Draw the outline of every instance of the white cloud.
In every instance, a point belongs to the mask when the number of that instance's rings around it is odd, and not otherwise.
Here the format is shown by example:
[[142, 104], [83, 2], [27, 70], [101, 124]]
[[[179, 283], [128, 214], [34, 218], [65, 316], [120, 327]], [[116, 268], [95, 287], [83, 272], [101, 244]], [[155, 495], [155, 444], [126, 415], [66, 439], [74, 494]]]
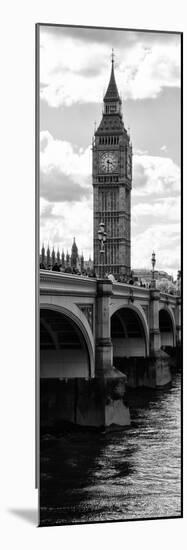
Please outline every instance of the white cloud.
[[180, 75], [179, 71], [180, 61], [180, 52], [176, 43], [164, 44], [160, 38], [159, 43], [151, 45], [150, 41], [150, 47], [145, 47], [143, 41], [135, 46], [129, 53], [128, 59], [126, 59], [121, 66], [121, 72], [120, 79], [125, 78], [124, 92], [126, 90], [125, 98], [130, 97], [133, 99], [142, 99], [150, 97], [156, 97], [161, 91], [163, 87], [180, 86]]
[[180, 223], [180, 197], [169, 197], [162, 199], [157, 199], [151, 202], [141, 202], [137, 204], [132, 207], [132, 217], [135, 222], [140, 224], [140, 220], [146, 223], [152, 224], [156, 222], [163, 223], [167, 227], [167, 223], [172, 222], [176, 222]]
[[143, 150], [135, 148], [133, 150], [133, 154], [136, 155], [148, 155], [148, 150]]
[[[84, 252], [84, 255], [86, 259], [90, 256], [89, 255], [93, 256], [92, 251], [92, 212], [93, 210], [92, 199], [88, 200], [84, 200], [81, 202], [71, 203], [67, 202], [50, 204], [47, 201], [41, 200], [41, 211], [40, 234], [41, 245], [43, 242], [47, 248], [48, 242], [51, 248], [54, 246], [56, 250], [58, 249], [66, 251], [71, 249], [74, 235], [75, 237], [79, 252], [80, 253]], [[45, 216], [45, 212], [50, 215]]]
[[62, 105], [68, 106], [76, 102], [93, 102], [101, 101], [103, 91], [105, 86], [104, 75], [100, 74], [98, 70], [101, 64], [101, 59], [108, 57], [108, 47], [104, 45], [89, 44], [89, 47], [85, 47], [85, 43], [71, 38], [65, 37], [58, 38], [45, 31], [41, 33], [41, 43], [40, 78], [42, 86], [41, 91], [41, 98], [47, 101], [50, 106], [55, 107]]
[[40, 134], [40, 149], [41, 153], [44, 152], [47, 147], [53, 140], [53, 138], [49, 131], [41, 131]]
[[132, 265], [134, 268], [143, 267], [149, 268], [152, 251], [155, 250], [157, 257], [157, 268], [175, 273], [180, 267], [180, 172], [179, 168], [170, 158], [160, 157], [155, 157], [148, 155], [134, 155], [134, 172], [132, 198]]
[[147, 228], [143, 231], [135, 235], [132, 230], [132, 267], [137, 268], [150, 268], [152, 251], [154, 250], [156, 254], [156, 269], [158, 269], [176, 273], [180, 266], [180, 229], [178, 224], [172, 223], [164, 225], [166, 226], [157, 224]]
[[180, 169], [174, 162], [172, 159], [166, 157], [162, 157], [147, 155], [134, 155], [133, 160], [133, 193], [134, 197], [139, 196], [158, 195], [160, 196], [165, 195], [169, 196], [180, 192]]
[[46, 132], [41, 132], [40, 175], [40, 189], [41, 195], [48, 200], [55, 201], [62, 201], [66, 200], [73, 201], [81, 200], [82, 197], [90, 195], [91, 189], [91, 148], [89, 147], [85, 149], [74, 149], [71, 143], [55, 139], [53, 137], [50, 133], [45, 131]]
[[80, 252], [84, 251], [86, 259], [92, 251], [92, 217], [93, 207], [92, 203], [91, 168], [91, 163], [90, 148], [84, 149], [82, 148], [75, 151], [71, 143], [53, 139], [53, 136], [48, 132], [41, 132], [40, 181], [40, 235], [41, 243], [60, 249], [64, 248], [70, 251], [74, 235]]
[[55, 166], [59, 168], [63, 172], [68, 175], [81, 176], [88, 176], [90, 172], [91, 166], [91, 148], [89, 147], [84, 150], [81, 147], [78, 151], [74, 151], [72, 144], [70, 142], [58, 140], [53, 138], [49, 132], [43, 131], [45, 132], [41, 132], [41, 141], [42, 147], [40, 157], [40, 167], [42, 171], [46, 171]]
[[[41, 42], [40, 74], [41, 82], [41, 98], [47, 102], [51, 107], [67, 106], [77, 102], [101, 102], [109, 77], [109, 62], [111, 50], [113, 31], [111, 31], [111, 45], [106, 41], [99, 42], [98, 40], [86, 40], [88, 35], [82, 29], [82, 39], [72, 38], [71, 31], [69, 38], [63, 31], [57, 35], [44, 28], [40, 30]], [[124, 98], [141, 99], [157, 96], [165, 86], [180, 86], [180, 57], [179, 38], [171, 35], [167, 41], [163, 35], [158, 34], [156, 38], [151, 34], [137, 34], [136, 39], [131, 39], [136, 33], [125, 32], [120, 34], [120, 39], [117, 46], [117, 53], [119, 61], [116, 76], [120, 92]], [[98, 37], [98, 29], [94, 35]]]

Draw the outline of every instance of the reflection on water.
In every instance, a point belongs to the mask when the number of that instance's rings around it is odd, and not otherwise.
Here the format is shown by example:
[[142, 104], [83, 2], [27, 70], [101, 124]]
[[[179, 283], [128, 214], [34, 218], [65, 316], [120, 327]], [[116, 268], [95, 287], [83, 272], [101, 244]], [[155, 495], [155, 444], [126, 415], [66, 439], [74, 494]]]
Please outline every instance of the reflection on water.
[[181, 451], [180, 424], [181, 384], [180, 375], [176, 374], [171, 387], [160, 390], [135, 390], [129, 393], [129, 402], [132, 422], [130, 427], [122, 430], [110, 433], [77, 429], [67, 429], [56, 437], [45, 435], [41, 441], [41, 471], [40, 494], [41, 514], [40, 525], [52, 525], [81, 522], [121, 520], [136, 518], [168, 517], [181, 515], [180, 483], [181, 479]]

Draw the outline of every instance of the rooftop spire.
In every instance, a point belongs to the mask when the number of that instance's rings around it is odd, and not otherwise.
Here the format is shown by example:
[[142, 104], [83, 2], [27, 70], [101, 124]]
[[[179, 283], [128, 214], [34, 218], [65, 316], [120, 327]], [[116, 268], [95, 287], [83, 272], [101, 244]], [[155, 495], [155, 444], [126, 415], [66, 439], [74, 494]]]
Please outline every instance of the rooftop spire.
[[75, 241], [75, 237], [74, 236], [72, 247], [72, 253], [78, 254], [78, 249]]
[[114, 63], [114, 50], [112, 47], [112, 52], [111, 56], [112, 66]]
[[113, 101], [111, 102], [118, 101], [121, 103], [121, 100], [118, 91], [115, 79], [114, 70], [114, 51], [112, 47], [111, 62], [112, 66], [111, 67], [111, 74], [109, 84], [106, 92], [104, 98], [104, 102], [109, 101]]

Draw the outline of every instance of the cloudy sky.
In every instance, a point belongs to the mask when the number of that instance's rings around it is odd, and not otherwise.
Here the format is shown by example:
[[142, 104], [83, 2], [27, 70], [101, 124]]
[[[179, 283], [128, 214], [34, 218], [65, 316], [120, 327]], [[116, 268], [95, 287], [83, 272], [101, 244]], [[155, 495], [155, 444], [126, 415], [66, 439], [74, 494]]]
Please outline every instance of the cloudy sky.
[[102, 115], [102, 100], [109, 82], [111, 67], [111, 49], [115, 51], [115, 74], [117, 83], [123, 102], [123, 115], [125, 126], [129, 128], [133, 147], [133, 178], [132, 201], [132, 268], [150, 267], [150, 259], [153, 248], [156, 253], [157, 262], [156, 267], [175, 274], [180, 267], [180, 56], [180, 36], [176, 34], [148, 33], [131, 31], [41, 26], [40, 31], [40, 139], [41, 146], [40, 163], [40, 205], [41, 209], [40, 228], [40, 242], [65, 251], [70, 250], [75, 235], [80, 254], [83, 250], [85, 259], [92, 257], [93, 207], [92, 199], [93, 195], [91, 174], [92, 166], [91, 144], [95, 125], [99, 125]]

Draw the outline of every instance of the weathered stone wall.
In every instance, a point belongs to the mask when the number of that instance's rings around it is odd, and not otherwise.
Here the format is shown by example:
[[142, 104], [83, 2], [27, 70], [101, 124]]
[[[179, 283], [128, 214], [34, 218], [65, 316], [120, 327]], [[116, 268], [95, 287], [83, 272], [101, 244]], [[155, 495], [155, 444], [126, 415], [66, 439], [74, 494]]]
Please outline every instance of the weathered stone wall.
[[125, 426], [130, 424], [130, 416], [126, 396], [126, 381], [124, 376], [105, 379], [97, 378], [88, 380], [77, 378], [70, 380], [44, 379], [40, 381], [41, 428], [60, 429], [64, 422], [70, 422], [81, 426], [102, 427], [117, 425]]
[[119, 358], [119, 357], [114, 359], [114, 366], [127, 376], [127, 386], [132, 388], [145, 387], [154, 388], [166, 385], [171, 382], [171, 361], [169, 355], [160, 350], [155, 356], [143, 358], [143, 357]]

